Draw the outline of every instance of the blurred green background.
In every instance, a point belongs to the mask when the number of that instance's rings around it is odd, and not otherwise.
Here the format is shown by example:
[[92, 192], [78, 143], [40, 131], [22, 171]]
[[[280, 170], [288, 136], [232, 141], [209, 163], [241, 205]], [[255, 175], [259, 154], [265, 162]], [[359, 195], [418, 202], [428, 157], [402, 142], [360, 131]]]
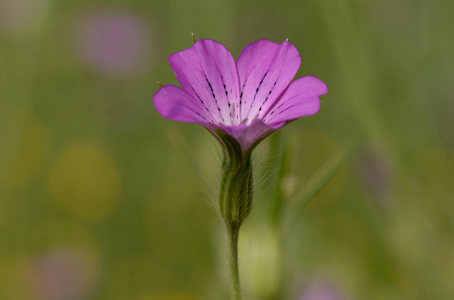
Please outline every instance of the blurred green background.
[[[81, 300], [85, 299], [168, 300], [228, 299], [223, 227], [214, 207], [221, 149], [202, 127], [166, 121], [153, 108], [152, 96], [158, 88], [156, 81], [177, 84], [166, 56], [192, 45], [190, 31], [200, 38], [212, 38], [227, 45], [236, 58], [246, 44], [261, 38], [282, 42], [287, 36], [302, 54], [302, 68], [297, 76], [313, 74], [327, 83], [331, 93], [322, 97], [322, 108], [318, 115], [296, 121], [262, 143], [255, 155], [257, 194], [254, 210], [241, 235], [240, 260], [244, 299], [348, 300], [352, 299], [454, 299], [454, 38], [453, 0], [328, 0], [256, 1], [224, 0], [167, 1], [149, 0], [0, 0], [0, 300]], [[316, 196], [305, 205], [312, 192]]]

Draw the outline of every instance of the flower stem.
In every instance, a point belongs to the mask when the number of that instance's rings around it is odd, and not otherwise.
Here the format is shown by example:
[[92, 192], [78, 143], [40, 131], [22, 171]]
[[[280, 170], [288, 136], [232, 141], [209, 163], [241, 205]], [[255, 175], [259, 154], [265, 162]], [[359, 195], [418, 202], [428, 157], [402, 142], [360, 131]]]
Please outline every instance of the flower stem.
[[230, 276], [232, 292], [232, 300], [241, 300], [241, 296], [239, 276], [238, 259], [238, 246], [239, 232], [240, 226], [236, 224], [227, 224], [228, 237], [229, 241], [229, 260]]

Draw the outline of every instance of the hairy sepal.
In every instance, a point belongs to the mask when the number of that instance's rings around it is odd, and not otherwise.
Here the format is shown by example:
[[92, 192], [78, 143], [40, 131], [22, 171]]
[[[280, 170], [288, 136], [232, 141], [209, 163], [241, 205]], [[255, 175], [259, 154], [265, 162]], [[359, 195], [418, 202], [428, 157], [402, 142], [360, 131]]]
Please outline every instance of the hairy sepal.
[[236, 139], [219, 129], [216, 132], [223, 146], [224, 154], [222, 165], [222, 177], [220, 186], [219, 201], [219, 207], [221, 215], [229, 227], [239, 227], [251, 211], [253, 198], [253, 171], [251, 157], [251, 150], [244, 153], [240, 145]]

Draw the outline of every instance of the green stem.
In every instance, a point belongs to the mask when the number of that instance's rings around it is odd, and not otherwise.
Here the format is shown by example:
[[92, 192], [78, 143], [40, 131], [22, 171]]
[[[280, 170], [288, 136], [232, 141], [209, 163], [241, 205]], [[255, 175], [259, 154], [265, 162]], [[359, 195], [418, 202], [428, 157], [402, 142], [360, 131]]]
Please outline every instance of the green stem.
[[229, 241], [229, 258], [230, 276], [232, 292], [232, 300], [241, 300], [241, 296], [239, 276], [238, 259], [238, 246], [239, 232], [240, 226], [233, 224], [227, 224], [228, 237]]

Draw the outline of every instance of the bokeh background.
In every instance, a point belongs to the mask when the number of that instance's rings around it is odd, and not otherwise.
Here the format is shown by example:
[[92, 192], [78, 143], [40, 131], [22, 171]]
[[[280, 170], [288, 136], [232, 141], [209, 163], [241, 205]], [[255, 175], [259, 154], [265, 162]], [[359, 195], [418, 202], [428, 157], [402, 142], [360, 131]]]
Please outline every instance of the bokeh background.
[[254, 211], [243, 228], [239, 251], [244, 299], [351, 300], [454, 299], [454, 22], [454, 1], [444, 0], [320, 0], [316, 1], [226, 0], [163, 1], [153, 0], [0, 0], [0, 300], [151, 300], [228, 299], [223, 227], [214, 207], [221, 149], [202, 127], [163, 120], [153, 107], [152, 96], [158, 88], [156, 81], [177, 84], [166, 56], [192, 45], [190, 31], [200, 38], [213, 38], [227, 45], [235, 57], [251, 41], [264, 38], [279, 42], [288, 37], [302, 53], [302, 68], [297, 76], [313, 74], [326, 82], [331, 92], [323, 97], [320, 114], [296, 121], [262, 143], [255, 153], [257, 193]]

